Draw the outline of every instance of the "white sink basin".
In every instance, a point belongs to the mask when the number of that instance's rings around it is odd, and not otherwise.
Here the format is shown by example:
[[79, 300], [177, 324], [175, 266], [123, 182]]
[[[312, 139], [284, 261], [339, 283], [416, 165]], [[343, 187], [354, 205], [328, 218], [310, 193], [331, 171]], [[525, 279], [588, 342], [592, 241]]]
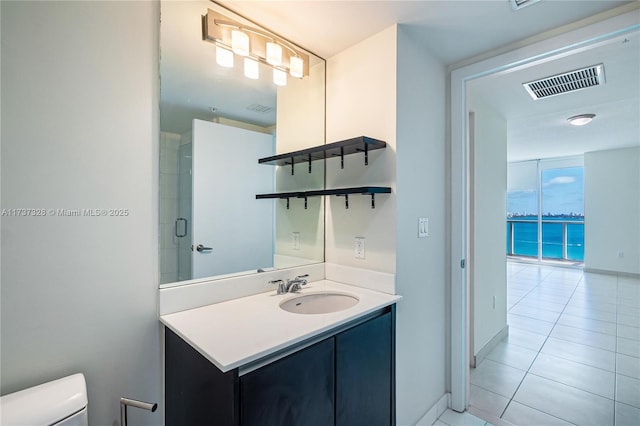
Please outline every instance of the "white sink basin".
[[335, 312], [350, 308], [358, 303], [359, 299], [352, 295], [342, 293], [324, 292], [322, 293], [310, 293], [298, 296], [284, 301], [280, 303], [280, 308], [289, 312], [301, 314], [319, 314]]

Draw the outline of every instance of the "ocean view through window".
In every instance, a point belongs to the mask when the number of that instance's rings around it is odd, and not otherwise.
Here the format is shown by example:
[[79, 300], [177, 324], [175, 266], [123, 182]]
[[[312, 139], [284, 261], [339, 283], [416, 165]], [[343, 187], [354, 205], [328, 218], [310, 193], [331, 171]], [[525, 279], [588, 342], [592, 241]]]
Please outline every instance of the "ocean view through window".
[[510, 180], [507, 195], [507, 255], [543, 259], [562, 260], [580, 262], [584, 261], [584, 170], [583, 166], [571, 167], [553, 167], [553, 162], [541, 165], [539, 161], [510, 164], [509, 176]]

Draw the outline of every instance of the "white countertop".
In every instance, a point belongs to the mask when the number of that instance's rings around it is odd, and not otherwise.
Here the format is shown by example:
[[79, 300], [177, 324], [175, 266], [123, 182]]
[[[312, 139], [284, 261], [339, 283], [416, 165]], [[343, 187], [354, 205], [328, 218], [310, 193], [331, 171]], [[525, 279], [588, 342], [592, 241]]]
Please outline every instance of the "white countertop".
[[[160, 316], [160, 321], [187, 342], [221, 370], [225, 372], [242, 366], [306, 340], [331, 329], [386, 306], [396, 303], [402, 297], [326, 280], [310, 282], [298, 293], [279, 295], [272, 291], [197, 308]], [[360, 300], [355, 306], [338, 312], [322, 314], [300, 314], [287, 312], [279, 307], [282, 301], [305, 294], [328, 291], [339, 292], [356, 296]]]

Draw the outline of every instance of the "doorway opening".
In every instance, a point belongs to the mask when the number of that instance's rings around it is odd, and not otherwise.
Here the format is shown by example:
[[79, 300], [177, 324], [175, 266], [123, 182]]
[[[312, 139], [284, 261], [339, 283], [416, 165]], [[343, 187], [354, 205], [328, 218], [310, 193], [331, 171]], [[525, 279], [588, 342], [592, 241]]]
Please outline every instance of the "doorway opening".
[[[586, 52], [597, 47], [620, 42], [624, 44], [632, 34], [635, 39], [640, 28], [636, 13], [628, 12], [599, 22], [502, 55], [454, 70], [451, 74], [451, 254], [451, 346], [450, 350], [451, 362], [451, 409], [463, 412], [468, 407], [469, 395], [469, 323], [470, 319], [469, 284], [469, 271], [465, 266], [471, 263], [469, 240], [470, 212], [469, 205], [470, 196], [469, 179], [469, 148], [467, 138], [468, 127], [467, 94], [467, 83], [488, 76], [505, 76], [522, 70], [568, 58], [580, 52]], [[506, 234], [502, 241], [506, 242]]]

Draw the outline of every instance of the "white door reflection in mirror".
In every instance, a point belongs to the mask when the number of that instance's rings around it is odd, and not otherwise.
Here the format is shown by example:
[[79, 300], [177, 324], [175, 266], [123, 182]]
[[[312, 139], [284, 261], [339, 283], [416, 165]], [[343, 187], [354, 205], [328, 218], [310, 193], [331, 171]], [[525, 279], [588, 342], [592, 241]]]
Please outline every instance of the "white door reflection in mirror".
[[256, 202], [254, 194], [274, 192], [274, 168], [259, 165], [257, 159], [274, 154], [274, 141], [272, 135], [200, 120], [193, 120], [193, 161], [192, 180], [193, 184], [192, 239], [192, 275], [191, 279], [243, 272], [256, 272], [257, 268], [267, 269], [273, 267], [274, 237], [273, 233], [274, 211], [273, 204]]

